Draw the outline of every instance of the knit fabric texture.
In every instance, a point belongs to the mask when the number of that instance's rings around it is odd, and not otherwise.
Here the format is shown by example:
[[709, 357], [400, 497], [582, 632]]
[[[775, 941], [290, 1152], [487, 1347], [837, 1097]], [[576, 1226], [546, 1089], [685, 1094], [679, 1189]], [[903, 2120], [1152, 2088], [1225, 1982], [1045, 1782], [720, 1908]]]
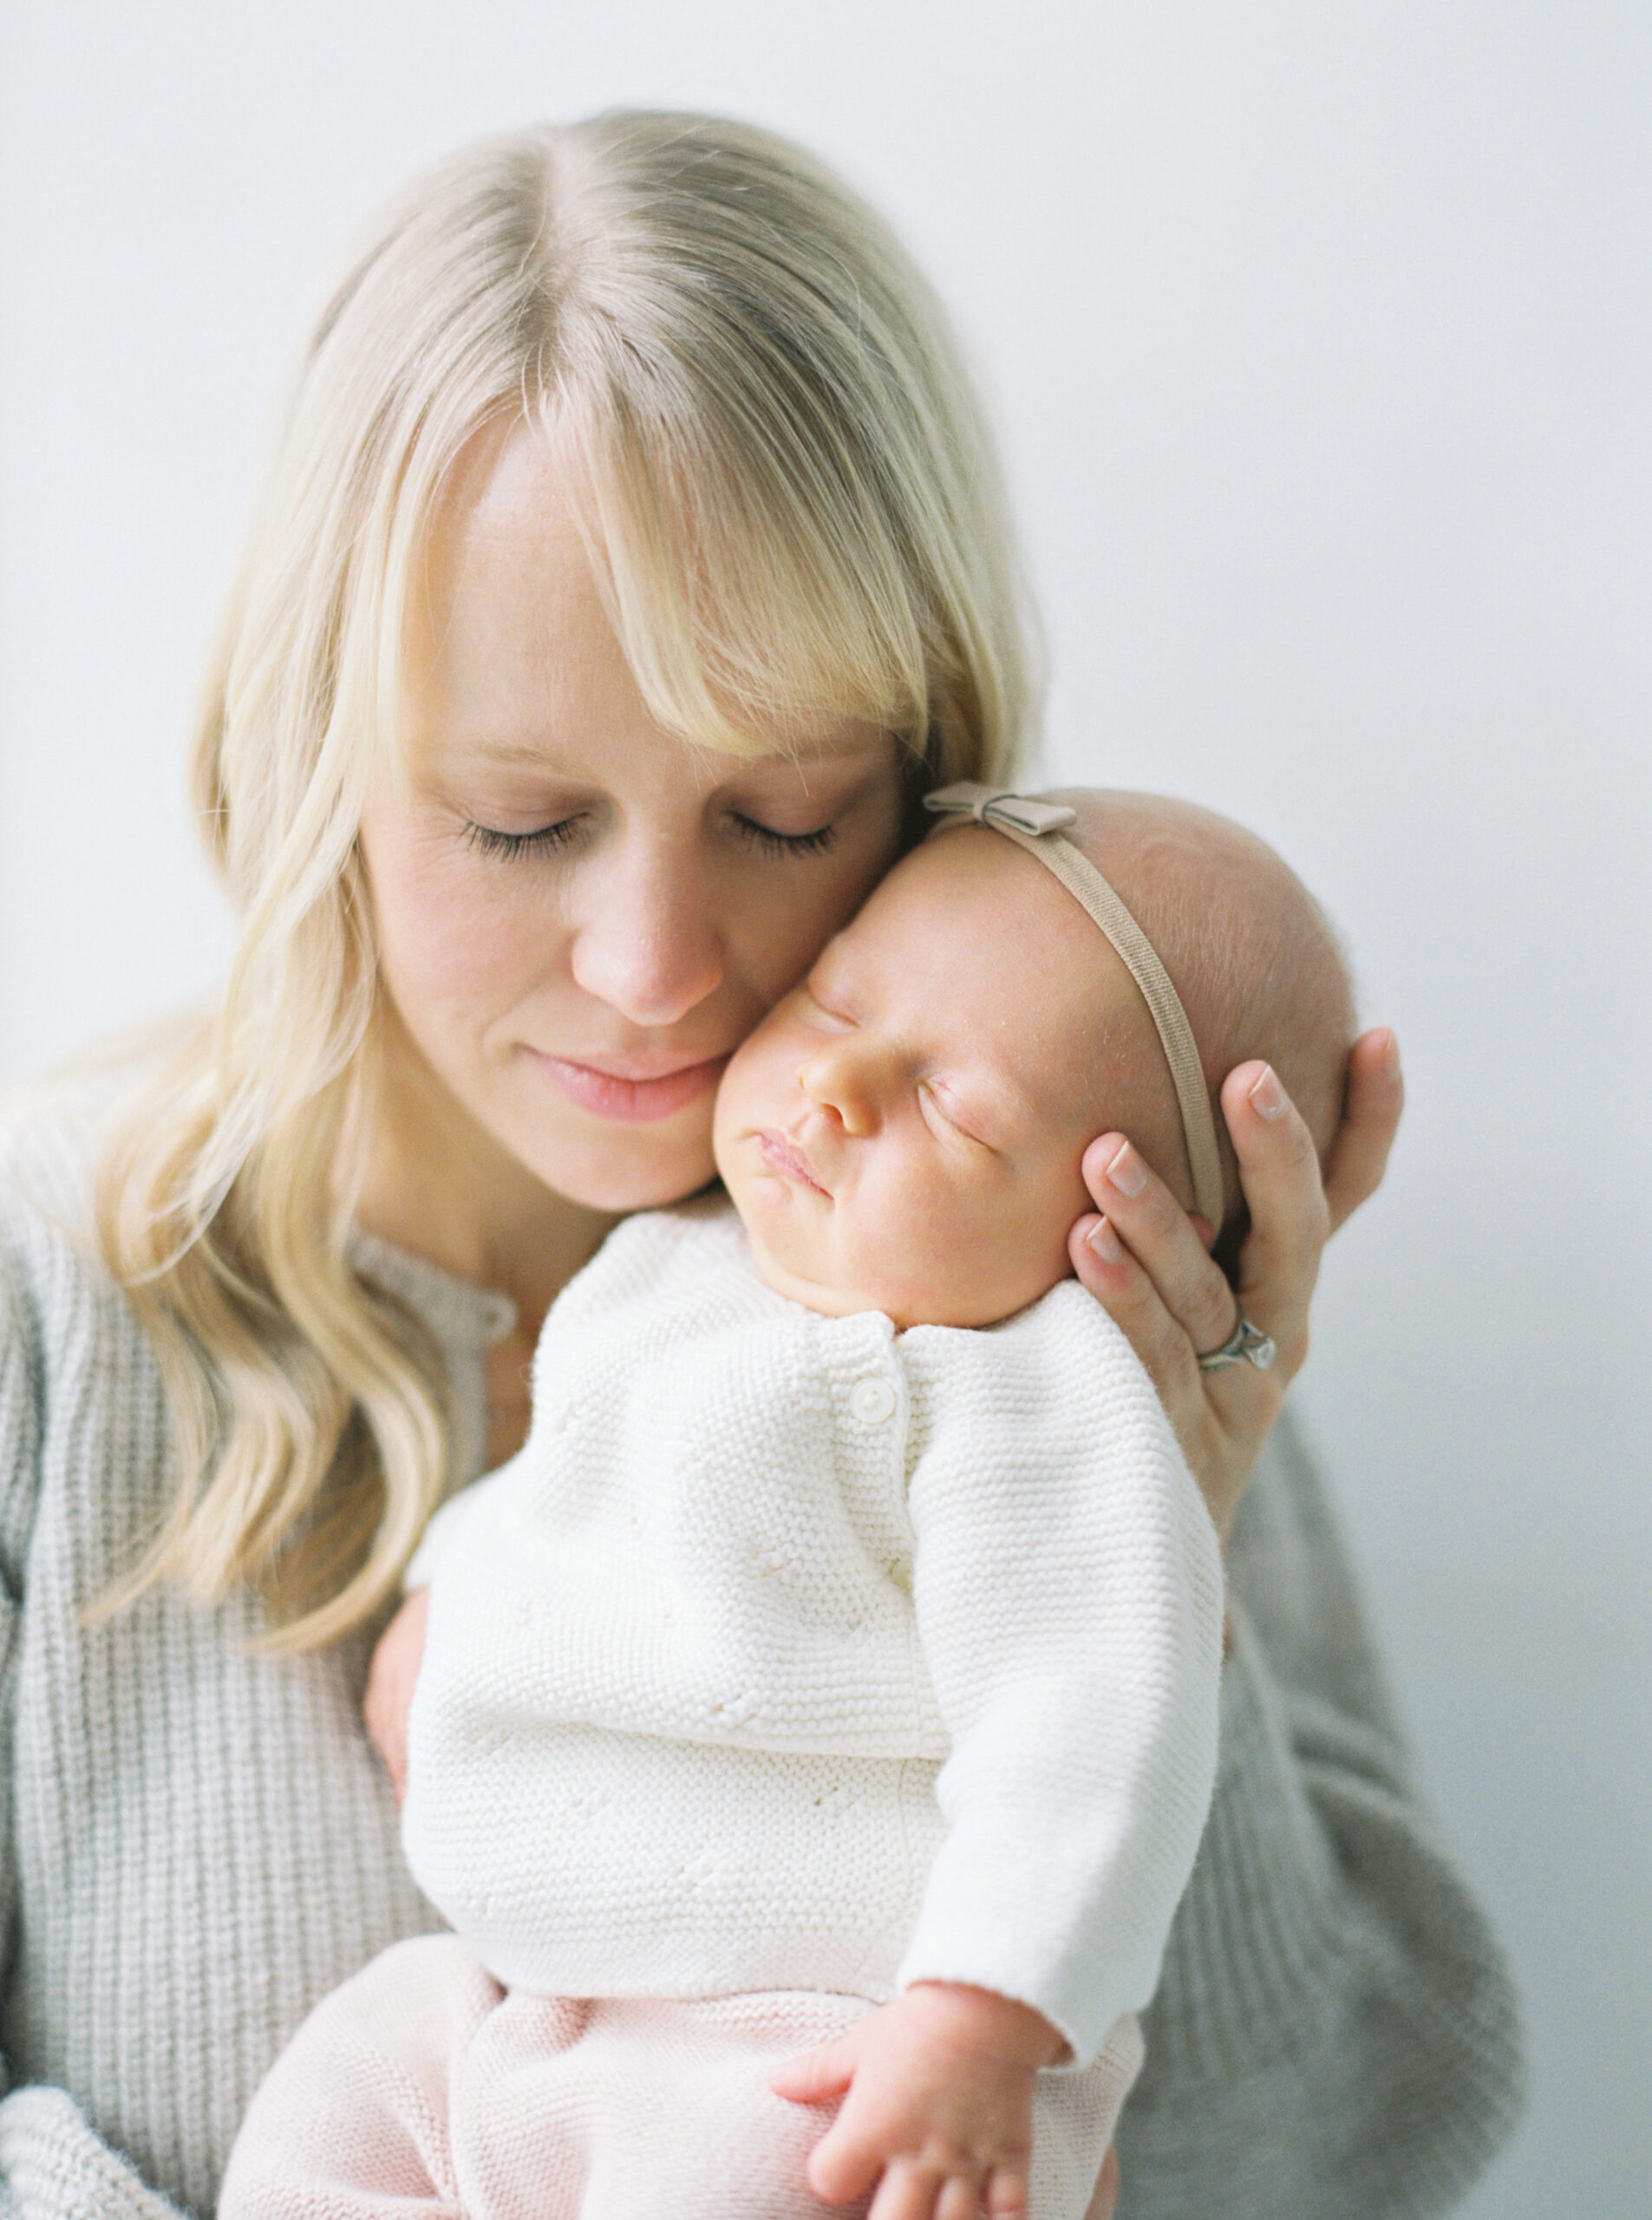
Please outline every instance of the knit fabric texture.
[[1204, 1823], [1214, 1773], [1223, 1581], [1215, 1533], [1144, 1370], [1107, 1316], [1072, 1281], [999, 1327], [895, 1329], [879, 1312], [822, 1317], [763, 1284], [733, 1210], [716, 1200], [626, 1221], [551, 1309], [534, 1361], [532, 1429], [517, 1459], [446, 1512], [413, 1577], [434, 1566], [427, 1644], [411, 1717], [404, 1841], [415, 1877], [499, 1980], [552, 1995], [682, 1996], [813, 1987], [883, 2001], [915, 1979], [963, 1981], [1017, 1997], [1052, 2021], [1085, 2065], [1121, 2015], [1145, 2006]]
[[[497, 1986], [457, 1937], [434, 1936], [395, 1946], [317, 2008], [258, 2092], [225, 2176], [219, 2220], [442, 2220], [460, 2212], [466, 2220], [820, 2220], [822, 2207], [806, 2185], [806, 2161], [836, 2107], [788, 2103], [767, 2086], [775, 2067], [846, 2033], [871, 2007], [862, 2000], [817, 1992], [774, 1991], [690, 2000], [547, 1997]], [[1036, 2220], [1083, 2220], [1141, 2043], [1132, 2021], [1086, 2073], [1042, 2073], [1035, 2082], [1029, 2207]], [[872, 2192], [839, 2209], [842, 2220], [864, 2220]]]
[[[258, 2081], [309, 2009], [382, 1948], [439, 1923], [405, 1871], [394, 1806], [359, 1723], [370, 1635], [297, 1661], [250, 1654], [259, 1615], [245, 1598], [207, 1611], [157, 1592], [115, 1620], [88, 1621], [87, 1609], [133, 1560], [177, 1483], [159, 1374], [130, 1310], [76, 1235], [101, 1113], [60, 1087], [8, 1107], [0, 1128], [0, 1928], [9, 1940], [0, 2015], [8, 2093], [0, 2099], [0, 2211], [10, 2220], [155, 2220], [183, 2208], [210, 2214], [233, 2133]], [[1420, 1797], [1391, 1714], [1320, 1482], [1283, 1422], [1250, 1483], [1228, 1551], [1236, 1634], [1224, 1673], [1221, 1753], [1211, 1815], [1145, 2024], [1147, 2060], [1120, 2123], [1123, 2220], [1177, 2220], [1208, 2209], [1240, 2220], [1424, 2220], [1447, 2210], [1506, 2134], [1520, 2100], [1518, 2021], [1500, 1953]], [[460, 1469], [477, 1470], [484, 1433], [483, 1353], [510, 1322], [500, 1300], [371, 1242], [359, 1263], [417, 1309], [448, 1356]]]

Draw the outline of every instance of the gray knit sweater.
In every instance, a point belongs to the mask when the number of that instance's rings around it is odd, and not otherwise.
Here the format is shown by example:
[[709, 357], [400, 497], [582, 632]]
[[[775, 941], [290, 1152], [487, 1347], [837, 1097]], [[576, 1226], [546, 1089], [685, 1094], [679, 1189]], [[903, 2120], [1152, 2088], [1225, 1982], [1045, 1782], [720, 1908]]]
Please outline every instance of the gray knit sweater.
[[[388, 1942], [437, 1923], [402, 1868], [395, 1811], [359, 1722], [370, 1633], [299, 1660], [249, 1655], [258, 1608], [243, 1597], [210, 1613], [155, 1593], [113, 1621], [86, 1624], [83, 1610], [129, 1562], [173, 1491], [175, 1470], [158, 1372], [127, 1306], [69, 1230], [83, 1220], [89, 1117], [63, 1097], [16, 1107], [0, 1124], [0, 1770], [9, 1791], [0, 1852], [6, 1960], [0, 2012], [0, 2217], [208, 2214], [243, 2107], [274, 2054], [316, 2000]], [[1375, 2220], [1444, 2212], [1505, 2136], [1518, 2104], [1519, 2059], [1513, 2001], [1497, 1948], [1416, 1796], [1316, 1479], [1283, 1426], [1250, 1488], [1231, 1547], [1234, 1642], [1225, 1672], [1221, 1768], [1211, 1820], [1146, 2026], [1148, 2062], [1120, 2126], [1121, 2220]], [[510, 1322], [502, 1300], [367, 1240], [357, 1264], [418, 1309], [450, 1357], [464, 1468], [476, 1466], [483, 1432], [482, 1354]]]

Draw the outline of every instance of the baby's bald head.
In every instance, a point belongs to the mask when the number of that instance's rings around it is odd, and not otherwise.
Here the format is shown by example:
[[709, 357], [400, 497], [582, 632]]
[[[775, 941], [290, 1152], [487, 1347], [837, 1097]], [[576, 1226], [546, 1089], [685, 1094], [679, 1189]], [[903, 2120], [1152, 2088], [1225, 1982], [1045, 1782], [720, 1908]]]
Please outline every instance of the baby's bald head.
[[[1193, 1199], [1175, 1087], [1151, 1014], [1130, 968], [1047, 862], [1058, 852], [960, 817], [903, 859], [732, 1057], [717, 1094], [715, 1156], [761, 1275], [774, 1290], [828, 1316], [878, 1309], [900, 1325], [980, 1326], [1014, 1315], [1069, 1274], [1071, 1229], [1093, 1207], [1081, 1171], [1087, 1144], [1105, 1131], [1126, 1132], [1187, 1205]], [[1265, 1057], [1301, 1105], [1322, 1152], [1335, 1127], [1354, 1015], [1345, 971], [1323, 917], [1264, 845], [1211, 813], [1145, 795], [1083, 793], [1055, 797], [1076, 813], [1068, 836], [1110, 880], [1151, 941], [1184, 1002], [1211, 1095], [1237, 1062]], [[1240, 1192], [1230, 1151], [1218, 1259], [1228, 1264], [1244, 1228]]]
[[[1041, 797], [1074, 808], [1078, 819], [1066, 833], [1111, 882], [1152, 943], [1184, 1004], [1199, 1052], [1222, 1155], [1229, 1243], [1244, 1224], [1237, 1166], [1217, 1098], [1224, 1078], [1238, 1063], [1261, 1058], [1271, 1065], [1306, 1122], [1322, 1166], [1342, 1115], [1348, 1053], [1355, 1034], [1355, 1004], [1346, 962], [1325, 914], [1291, 871], [1265, 843], [1231, 820], [1185, 801], [1133, 792], [1072, 788]], [[1186, 1203], [1192, 1198], [1179, 1120], [1166, 1072], [1146, 1132], [1132, 1137]]]

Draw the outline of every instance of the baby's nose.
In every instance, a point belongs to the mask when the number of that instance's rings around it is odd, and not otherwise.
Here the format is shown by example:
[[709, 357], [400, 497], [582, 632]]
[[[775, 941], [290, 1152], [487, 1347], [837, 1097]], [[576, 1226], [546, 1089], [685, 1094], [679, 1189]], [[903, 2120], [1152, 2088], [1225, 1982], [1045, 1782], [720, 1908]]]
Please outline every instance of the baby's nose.
[[837, 1040], [820, 1048], [806, 1060], [799, 1073], [799, 1083], [812, 1103], [826, 1114], [834, 1117], [846, 1133], [860, 1137], [875, 1130], [878, 1120], [876, 1075], [869, 1060], [852, 1042]]

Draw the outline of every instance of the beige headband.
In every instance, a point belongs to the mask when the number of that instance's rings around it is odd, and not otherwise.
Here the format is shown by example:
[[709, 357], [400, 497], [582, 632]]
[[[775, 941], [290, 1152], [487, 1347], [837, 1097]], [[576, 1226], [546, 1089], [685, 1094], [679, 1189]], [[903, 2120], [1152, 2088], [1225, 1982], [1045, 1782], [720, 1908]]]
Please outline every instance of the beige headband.
[[1215, 1127], [1198, 1048], [1183, 1005], [1159, 958], [1138, 923], [1103, 874], [1062, 832], [1077, 819], [1072, 808], [972, 782], [960, 782], [925, 795], [924, 807], [945, 818], [966, 818], [989, 826], [1040, 859], [1076, 898], [1120, 956], [1145, 1000], [1157, 1029], [1180, 1106], [1184, 1139], [1192, 1179], [1195, 1211], [1218, 1231], [1224, 1220], [1224, 1189]]

